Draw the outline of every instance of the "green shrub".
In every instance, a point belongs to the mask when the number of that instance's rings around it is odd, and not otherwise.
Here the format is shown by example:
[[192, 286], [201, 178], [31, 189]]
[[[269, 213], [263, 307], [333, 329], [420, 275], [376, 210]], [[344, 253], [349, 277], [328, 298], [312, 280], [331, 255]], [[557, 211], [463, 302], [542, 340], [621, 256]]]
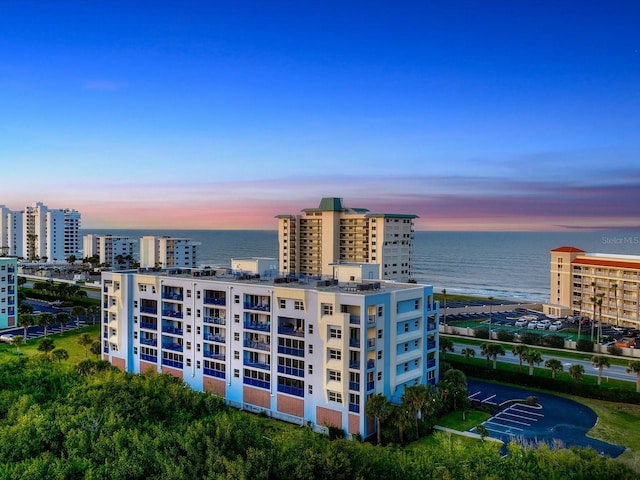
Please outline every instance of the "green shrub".
[[557, 348], [564, 348], [564, 339], [562, 336], [556, 335], [545, 335], [542, 339], [543, 344], [550, 347]]
[[594, 343], [589, 340], [581, 339], [576, 341], [576, 350], [580, 351], [585, 352], [593, 353]]
[[531, 332], [525, 332], [520, 335], [520, 339], [523, 344], [530, 345], [540, 345], [541, 343], [541, 335]]
[[619, 347], [615, 345], [609, 345], [607, 348], [607, 352], [612, 355], [621, 356], [622, 354], [622, 348]]
[[489, 329], [484, 327], [480, 327], [482, 328], [476, 328], [473, 330], [475, 338], [488, 339], [489, 339]]
[[516, 334], [512, 331], [504, 329], [501, 329], [497, 331], [497, 338], [499, 341], [508, 342], [513, 342], [515, 335]]

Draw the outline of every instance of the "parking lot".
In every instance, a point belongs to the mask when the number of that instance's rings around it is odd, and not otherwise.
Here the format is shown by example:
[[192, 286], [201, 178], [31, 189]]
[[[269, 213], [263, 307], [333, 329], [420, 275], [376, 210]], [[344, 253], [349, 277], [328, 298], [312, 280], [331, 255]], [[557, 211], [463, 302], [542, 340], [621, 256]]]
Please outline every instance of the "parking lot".
[[[513, 441], [521, 441], [531, 443], [543, 442], [551, 445], [559, 441], [564, 446], [590, 447], [602, 454], [615, 458], [624, 451], [624, 447], [586, 437], [586, 433], [595, 425], [597, 418], [595, 412], [583, 404], [561, 397], [514, 387], [492, 384], [468, 379], [468, 394], [472, 401], [496, 406], [497, 413], [483, 423], [491, 437], [499, 439], [506, 443]], [[538, 400], [538, 405], [527, 405], [523, 403], [529, 396], [535, 396]], [[476, 433], [474, 428], [469, 431]]]

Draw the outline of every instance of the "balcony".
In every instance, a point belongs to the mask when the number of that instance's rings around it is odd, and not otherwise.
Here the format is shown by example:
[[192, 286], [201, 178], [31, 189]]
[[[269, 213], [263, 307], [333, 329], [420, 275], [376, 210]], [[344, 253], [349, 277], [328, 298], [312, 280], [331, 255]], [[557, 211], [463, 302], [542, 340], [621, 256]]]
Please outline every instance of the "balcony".
[[278, 329], [278, 334], [293, 336], [298, 337], [304, 337], [304, 330], [286, 326], [279, 326]]
[[377, 319], [376, 315], [368, 315], [367, 319], [367, 323], [370, 325], [375, 325], [377, 321]]
[[221, 361], [225, 361], [225, 354], [223, 353], [219, 353], [212, 351], [208, 350], [204, 350], [203, 352], [203, 356], [207, 358], [216, 360]]
[[434, 341], [428, 341], [426, 347], [427, 345], [427, 350], [432, 350], [436, 348], [436, 342]]
[[265, 312], [269, 312], [270, 308], [269, 304], [259, 303], [246, 302], [245, 301], [244, 306], [245, 309], [261, 311]]
[[349, 390], [358, 391], [360, 390], [360, 383], [358, 382], [349, 382]]
[[103, 349], [103, 353], [109, 353], [109, 349], [108, 347], [104, 347]]
[[367, 370], [374, 369], [375, 367], [375, 360], [368, 360], [367, 363], [366, 368], [367, 366]]
[[356, 348], [360, 348], [361, 343], [360, 339], [356, 338], [350, 338], [349, 341], [349, 346], [352, 347]]
[[270, 323], [264, 323], [246, 322], [245, 320], [244, 324], [244, 328], [247, 329], [260, 331], [269, 332], [270, 330]]
[[142, 328], [150, 330], [157, 330], [157, 324], [150, 323], [144, 322], [140, 322], [140, 328]]
[[174, 343], [168, 343], [168, 342], [162, 344], [162, 348], [174, 351], [181, 352], [183, 351], [183, 346], [182, 344]]
[[171, 360], [162, 358], [162, 365], [163, 365], [175, 368], [182, 369], [183, 367], [183, 363], [181, 362]]
[[429, 331], [434, 330], [436, 330], [436, 323], [431, 323], [431, 322], [427, 324], [427, 328]]
[[183, 299], [183, 295], [178, 293], [170, 292], [163, 292], [162, 297], [164, 299], [180, 301], [184, 300]]
[[214, 324], [219, 325], [226, 325], [226, 320], [225, 318], [211, 317], [203, 317], [203, 322], [206, 323]]
[[349, 410], [350, 412], [359, 413], [360, 411], [360, 406], [357, 404], [349, 403]]
[[427, 369], [435, 368], [436, 366], [436, 360], [434, 359], [430, 359], [428, 360], [427, 361]]
[[256, 341], [244, 340], [243, 345], [247, 348], [257, 349], [259, 350], [270, 351], [270, 344], [266, 342], [260, 341]]
[[305, 374], [303, 369], [296, 368], [284, 366], [282, 365], [278, 365], [278, 373], [280, 373], [284, 374], [303, 378]]
[[103, 333], [103, 338], [108, 338], [108, 332], [105, 330]]
[[140, 342], [142, 345], [153, 346], [157, 346], [157, 339], [147, 338], [142, 338], [141, 337]]
[[182, 311], [176, 310], [163, 310], [162, 315], [166, 317], [177, 318], [183, 319], [183, 315]]
[[269, 390], [270, 388], [270, 384], [269, 382], [251, 378], [249, 377], [243, 377], [243, 383], [247, 385], [253, 386]]
[[369, 391], [374, 390], [375, 386], [375, 382], [374, 381], [371, 381], [367, 382], [367, 391]]
[[371, 338], [367, 339], [367, 348], [370, 349], [374, 349], [376, 346], [376, 339], [374, 338]]
[[216, 370], [208, 369], [210, 368], [204, 368], [203, 370], [203, 374], [209, 376], [224, 379], [225, 377], [225, 372]]
[[304, 390], [305, 389], [296, 387], [278, 384], [278, 392], [296, 396], [300, 397], [304, 397]]
[[349, 368], [352, 369], [360, 369], [360, 361], [358, 360], [350, 360], [349, 364]]
[[178, 335], [183, 335], [183, 329], [167, 325], [163, 325], [162, 328], [162, 332], [165, 333], [173, 334]]
[[[153, 314], [157, 314], [157, 308], [155, 307], [140, 306], [140, 312], [143, 313]], [[106, 304], [105, 307], [106, 308], [107, 308]]]
[[223, 296], [223, 298], [211, 297], [205, 297], [204, 300], [204, 304], [208, 304], [221, 306], [225, 306], [226, 304], [226, 300]]
[[157, 356], [153, 356], [145, 354], [140, 354], [140, 359], [145, 361], [153, 363], [157, 363]]
[[256, 368], [264, 370], [270, 370], [271, 368], [270, 364], [262, 362], [245, 359], [242, 364], [247, 367]]
[[293, 348], [289, 347], [282, 346], [278, 346], [278, 353], [283, 354], [300, 357], [304, 357], [304, 349]]
[[204, 340], [209, 341], [221, 343], [225, 343], [226, 341], [225, 336], [221, 334], [206, 334], [206, 332], [203, 336]]
[[350, 315], [349, 322], [350, 324], [355, 325], [360, 325], [361, 319], [362, 318], [358, 315]]

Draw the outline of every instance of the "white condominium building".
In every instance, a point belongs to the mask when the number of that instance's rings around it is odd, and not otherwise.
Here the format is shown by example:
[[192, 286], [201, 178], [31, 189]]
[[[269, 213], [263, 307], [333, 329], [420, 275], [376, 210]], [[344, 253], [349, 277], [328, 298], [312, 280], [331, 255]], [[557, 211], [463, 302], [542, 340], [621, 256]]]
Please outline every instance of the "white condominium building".
[[551, 250], [550, 281], [551, 296], [550, 304], [545, 306], [545, 312], [556, 316], [579, 315], [601, 318], [603, 322], [625, 327], [640, 328], [640, 256], [592, 253], [588, 253], [576, 247], [564, 246]]
[[0, 328], [16, 327], [18, 320], [17, 293], [17, 258], [13, 257], [0, 257]]
[[86, 259], [94, 256], [98, 257], [100, 264], [107, 264], [115, 268], [130, 268], [133, 260], [135, 241], [127, 236], [123, 236], [88, 234], [83, 237], [83, 255]]
[[103, 358], [124, 371], [140, 373], [150, 370], [170, 374], [182, 379], [195, 390], [211, 392], [224, 398], [230, 405], [302, 425], [308, 422], [320, 430], [330, 425], [366, 437], [375, 432], [375, 425], [364, 413], [370, 395], [381, 393], [397, 403], [407, 385], [436, 383], [438, 372], [438, 306], [434, 303], [432, 286], [361, 279], [377, 272], [377, 265], [341, 264], [332, 265], [333, 276], [325, 280], [288, 276], [270, 278], [258, 269], [239, 271], [228, 269], [178, 269], [143, 272], [103, 272], [102, 325]]
[[80, 252], [79, 231], [81, 216], [76, 210], [66, 209], [50, 209], [41, 203], [36, 203], [22, 211], [12, 211], [0, 205], [0, 249], [5, 253], [30, 260], [65, 261], [70, 255], [77, 256]]
[[199, 243], [187, 238], [181, 238], [166, 236], [143, 236], [140, 240], [140, 267], [145, 268], [156, 268], [183, 267], [192, 268], [196, 267], [197, 257], [197, 247]]
[[412, 276], [413, 220], [418, 216], [409, 214], [396, 214], [372, 213], [363, 208], [345, 208], [341, 198], [323, 198], [318, 208], [305, 208], [302, 215], [278, 215], [279, 247], [279, 257], [280, 271], [285, 274], [322, 275], [331, 275], [330, 264], [336, 262], [357, 262], [374, 263], [379, 265], [379, 278], [387, 280], [408, 281]]

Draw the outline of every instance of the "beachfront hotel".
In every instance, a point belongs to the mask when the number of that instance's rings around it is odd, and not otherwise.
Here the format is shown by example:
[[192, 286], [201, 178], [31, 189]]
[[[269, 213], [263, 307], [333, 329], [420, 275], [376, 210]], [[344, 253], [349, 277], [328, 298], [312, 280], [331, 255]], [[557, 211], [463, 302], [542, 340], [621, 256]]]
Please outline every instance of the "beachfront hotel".
[[135, 241], [127, 236], [87, 234], [83, 236], [83, 255], [86, 259], [96, 255], [100, 264], [107, 264], [117, 268], [118, 267], [131, 268], [130, 264], [134, 254], [134, 247]]
[[544, 306], [545, 313], [556, 316], [578, 315], [594, 317], [594, 306], [596, 319], [602, 317], [603, 322], [618, 326], [640, 328], [640, 256], [592, 253], [588, 253], [576, 247], [564, 246], [551, 250], [550, 279], [551, 298], [549, 304]]
[[18, 312], [17, 303], [17, 289], [18, 285], [17, 280], [17, 257], [0, 257], [0, 328], [13, 327], [17, 325]]
[[149, 370], [175, 375], [194, 389], [219, 395], [232, 406], [301, 425], [309, 423], [320, 432], [330, 426], [367, 437], [375, 432], [374, 422], [365, 415], [367, 398], [380, 392], [393, 401], [399, 401], [406, 385], [437, 383], [438, 347], [438, 306], [433, 300], [433, 286], [368, 279], [377, 275], [378, 265], [341, 263], [331, 265], [332, 276], [321, 277], [272, 276], [275, 259], [233, 259], [232, 268], [172, 269], [102, 273], [102, 326], [103, 358], [124, 371], [142, 373]]
[[195, 268], [197, 260], [197, 248], [199, 244], [191, 239], [167, 236], [159, 236], [147, 235], [140, 238], [140, 266], [143, 268], [161, 268], [178, 267]]
[[81, 219], [80, 213], [72, 209], [51, 209], [39, 202], [20, 211], [13, 211], [4, 206], [0, 206], [0, 250], [2, 254], [10, 255], [30, 260], [44, 260], [54, 262], [64, 262], [70, 256], [79, 256], [80, 248], [79, 230]]
[[386, 280], [408, 281], [412, 276], [413, 220], [418, 216], [409, 214], [370, 213], [366, 208], [346, 208], [341, 198], [322, 198], [319, 207], [302, 209], [302, 215], [278, 215], [279, 261], [280, 271], [286, 274], [319, 275], [331, 275], [330, 264], [336, 262], [349, 262], [378, 264], [378, 278]]

